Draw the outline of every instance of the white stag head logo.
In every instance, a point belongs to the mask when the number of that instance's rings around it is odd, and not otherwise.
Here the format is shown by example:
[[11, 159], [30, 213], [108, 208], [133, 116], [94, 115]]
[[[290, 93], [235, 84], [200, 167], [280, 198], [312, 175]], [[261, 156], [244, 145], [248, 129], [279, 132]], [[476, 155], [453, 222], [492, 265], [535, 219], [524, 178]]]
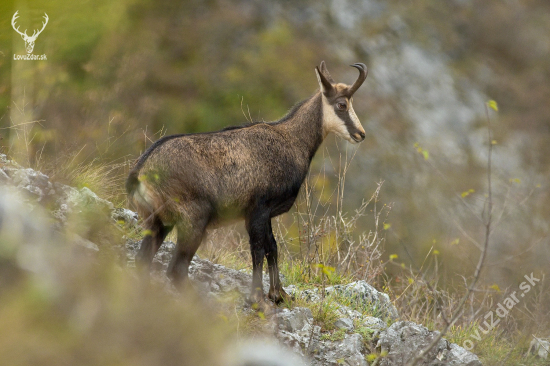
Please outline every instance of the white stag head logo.
[[19, 16], [18, 17], [18, 12], [17, 10], [13, 17], [11, 23], [14, 30], [21, 35], [21, 36], [25, 42], [25, 46], [27, 53], [32, 53], [36, 39], [38, 36], [44, 29], [47, 24], [49, 19], [46, 13], [45, 14], [44, 19], [45, 17], [45, 22], [43, 22], [43, 25], [41, 30], [40, 31], [34, 30], [32, 36], [28, 36], [26, 33], [27, 29], [23, 33], [19, 31], [19, 27], [16, 28], [16, 23], [15, 25], [16, 20]]

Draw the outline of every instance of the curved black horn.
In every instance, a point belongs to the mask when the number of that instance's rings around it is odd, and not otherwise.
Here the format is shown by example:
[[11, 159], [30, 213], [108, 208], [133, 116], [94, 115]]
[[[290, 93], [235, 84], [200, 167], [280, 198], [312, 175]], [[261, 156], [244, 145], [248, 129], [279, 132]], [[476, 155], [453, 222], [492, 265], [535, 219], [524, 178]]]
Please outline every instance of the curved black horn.
[[353, 85], [349, 88], [348, 93], [349, 96], [352, 96], [363, 83], [367, 77], [368, 73], [368, 70], [365, 64], [361, 63], [356, 63], [352, 65], [350, 65], [350, 66], [358, 69], [360, 74], [358, 78]]

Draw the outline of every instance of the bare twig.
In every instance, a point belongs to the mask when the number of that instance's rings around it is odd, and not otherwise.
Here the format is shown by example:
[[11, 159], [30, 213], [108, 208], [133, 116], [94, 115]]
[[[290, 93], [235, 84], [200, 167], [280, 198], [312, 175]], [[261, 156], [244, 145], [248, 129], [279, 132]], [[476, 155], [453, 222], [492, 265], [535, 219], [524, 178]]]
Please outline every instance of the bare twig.
[[466, 293], [462, 298], [454, 311], [454, 314], [446, 324], [442, 331], [433, 339], [431, 343], [407, 362], [406, 366], [414, 366], [425, 357], [430, 350], [435, 347], [447, 332], [452, 325], [458, 320], [462, 313], [462, 309], [468, 299], [480, 277], [488, 250], [491, 232], [493, 202], [492, 201], [491, 162], [492, 148], [491, 125], [489, 114], [488, 106], [486, 103], [485, 108], [488, 124], [488, 151], [487, 174], [488, 189], [487, 206], [487, 219], [485, 223], [485, 238], [482, 251], [478, 261], [472, 281], [468, 287]]

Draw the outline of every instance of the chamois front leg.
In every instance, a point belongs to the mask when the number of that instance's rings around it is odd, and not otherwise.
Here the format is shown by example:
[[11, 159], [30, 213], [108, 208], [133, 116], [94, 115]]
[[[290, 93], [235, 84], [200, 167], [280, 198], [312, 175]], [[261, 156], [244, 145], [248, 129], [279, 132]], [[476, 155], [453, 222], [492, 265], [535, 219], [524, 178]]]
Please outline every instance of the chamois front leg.
[[263, 312], [269, 307], [268, 306], [264, 299], [262, 275], [263, 273], [263, 263], [265, 256], [265, 244], [268, 239], [269, 219], [264, 216], [266, 215], [254, 215], [246, 220], [246, 226], [249, 237], [252, 260], [253, 264], [252, 285], [250, 296], [250, 302], [257, 305]]
[[268, 239], [266, 243], [265, 251], [268, 267], [270, 278], [270, 289], [268, 294], [268, 298], [277, 304], [284, 302], [288, 302], [293, 298], [285, 292], [280, 282], [278, 264], [278, 252], [277, 243], [274, 237], [271, 224], [271, 220], [269, 220], [268, 235]]

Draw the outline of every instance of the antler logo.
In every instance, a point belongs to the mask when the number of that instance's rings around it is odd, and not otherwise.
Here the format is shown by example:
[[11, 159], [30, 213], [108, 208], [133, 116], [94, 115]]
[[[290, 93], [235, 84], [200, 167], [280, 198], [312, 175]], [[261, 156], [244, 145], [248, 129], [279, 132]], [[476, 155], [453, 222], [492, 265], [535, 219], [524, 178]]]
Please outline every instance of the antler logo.
[[17, 10], [13, 17], [11, 23], [14, 30], [21, 35], [21, 36], [25, 42], [25, 47], [28, 54], [32, 53], [34, 46], [36, 40], [39, 34], [43, 31], [47, 24], [49, 19], [46, 13], [45, 14], [44, 19], [45, 17], [45, 22], [43, 22], [43, 24], [42, 29], [38, 31], [36, 30], [35, 29], [31, 37], [26, 34], [27, 29], [23, 33], [19, 31], [19, 27], [16, 28], [16, 20], [19, 16], [18, 17], [18, 12]]

